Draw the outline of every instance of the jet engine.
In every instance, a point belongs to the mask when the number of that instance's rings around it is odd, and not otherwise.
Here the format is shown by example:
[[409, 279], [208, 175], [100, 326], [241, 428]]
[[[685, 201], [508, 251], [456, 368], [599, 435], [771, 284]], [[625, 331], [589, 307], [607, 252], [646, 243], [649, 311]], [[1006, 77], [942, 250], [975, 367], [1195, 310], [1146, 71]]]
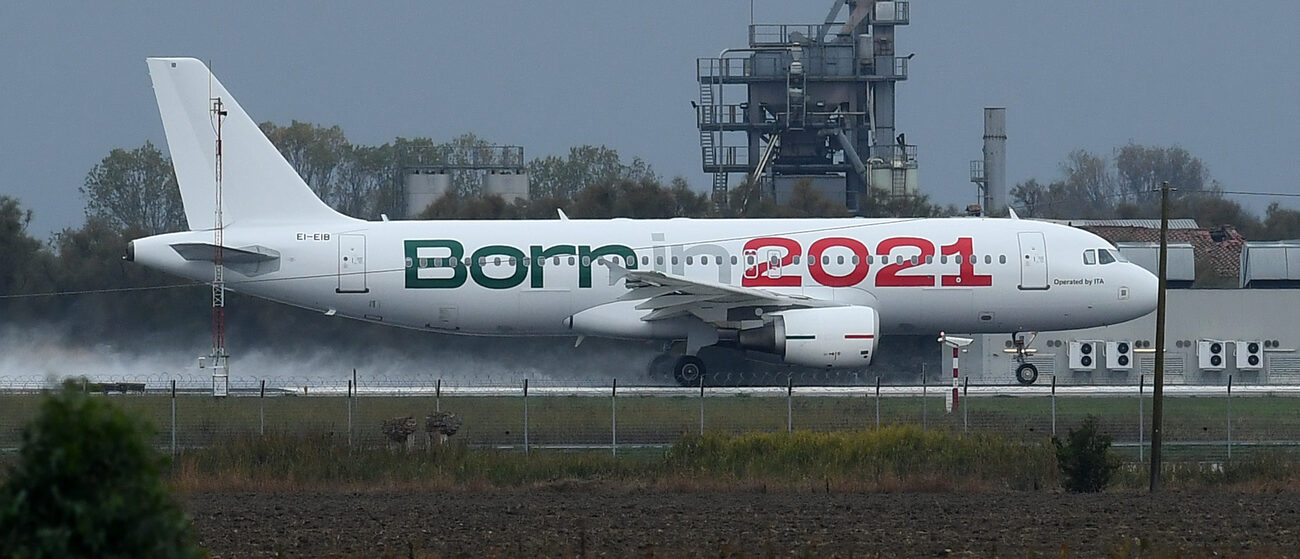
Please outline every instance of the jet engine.
[[772, 321], [763, 327], [739, 331], [738, 342], [742, 348], [776, 354], [788, 363], [806, 366], [829, 368], [857, 368], [869, 365], [874, 354], [879, 326], [878, 314], [872, 308], [859, 306], [785, 310], [769, 314]]

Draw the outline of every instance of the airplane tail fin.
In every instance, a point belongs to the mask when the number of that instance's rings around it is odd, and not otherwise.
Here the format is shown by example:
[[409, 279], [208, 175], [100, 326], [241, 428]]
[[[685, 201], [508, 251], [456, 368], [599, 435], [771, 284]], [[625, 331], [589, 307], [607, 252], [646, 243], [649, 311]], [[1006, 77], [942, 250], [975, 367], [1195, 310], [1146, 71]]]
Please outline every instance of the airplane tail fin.
[[224, 226], [304, 222], [337, 221], [347, 219], [321, 201], [267, 138], [256, 124], [202, 62], [192, 58], [149, 58], [147, 62], [190, 230], [209, 230], [215, 225], [216, 146], [218, 119], [213, 110], [216, 100], [220, 100], [225, 115], [221, 122], [222, 156], [222, 210]]

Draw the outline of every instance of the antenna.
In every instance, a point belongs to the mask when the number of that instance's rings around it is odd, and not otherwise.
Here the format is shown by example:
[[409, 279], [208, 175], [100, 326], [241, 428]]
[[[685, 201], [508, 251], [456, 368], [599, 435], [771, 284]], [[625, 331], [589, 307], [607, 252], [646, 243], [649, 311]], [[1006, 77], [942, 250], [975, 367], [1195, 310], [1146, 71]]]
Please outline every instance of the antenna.
[[223, 158], [222, 129], [223, 122], [228, 113], [220, 96], [210, 97], [210, 118], [214, 121], [216, 134], [215, 147], [215, 186], [214, 227], [213, 231], [214, 243], [214, 272], [212, 286], [212, 350], [208, 360], [212, 367], [213, 383], [213, 396], [218, 397], [228, 396], [229, 360], [225, 345], [225, 316], [224, 295], [225, 289], [223, 251], [223, 235], [224, 225], [222, 209], [222, 172]]

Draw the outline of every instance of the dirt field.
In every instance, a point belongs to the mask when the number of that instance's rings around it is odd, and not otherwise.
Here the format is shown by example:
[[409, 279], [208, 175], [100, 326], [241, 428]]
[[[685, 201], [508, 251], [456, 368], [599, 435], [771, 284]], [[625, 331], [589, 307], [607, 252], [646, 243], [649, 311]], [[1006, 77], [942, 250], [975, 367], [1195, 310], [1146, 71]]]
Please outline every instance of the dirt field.
[[820, 556], [857, 557], [868, 556], [1049, 556], [1098, 557], [1123, 549], [1138, 550], [1133, 538], [1140, 537], [1162, 556], [1181, 550], [1183, 556], [1300, 556], [1300, 494], [1165, 493], [1155, 497], [1139, 494], [1071, 495], [1055, 493], [918, 494], [730, 493], [629, 492], [609, 489], [569, 488], [447, 493], [195, 493], [183, 498], [204, 544], [214, 557], [414, 556], [418, 557], [545, 556]]

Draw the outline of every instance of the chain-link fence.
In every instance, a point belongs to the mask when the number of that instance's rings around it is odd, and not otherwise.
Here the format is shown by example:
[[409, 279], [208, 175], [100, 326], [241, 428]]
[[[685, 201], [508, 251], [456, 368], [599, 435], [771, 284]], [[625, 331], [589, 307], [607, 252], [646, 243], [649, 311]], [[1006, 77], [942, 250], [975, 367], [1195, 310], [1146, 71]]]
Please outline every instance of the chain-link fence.
[[[461, 422], [453, 438], [471, 446], [510, 449], [607, 449], [612, 453], [640, 448], [666, 447], [688, 433], [807, 430], [828, 431], [868, 429], [883, 425], [910, 424], [961, 435], [986, 434], [1039, 443], [1079, 425], [1086, 415], [1096, 415], [1124, 458], [1137, 462], [1149, 457], [1151, 400], [1150, 378], [1144, 377], [1132, 386], [1058, 387], [1051, 378], [1036, 386], [961, 385], [953, 402], [953, 385], [870, 385], [860, 386], [692, 387], [624, 386], [613, 379], [603, 382], [520, 381], [494, 384], [447, 383], [435, 378], [231, 378], [228, 397], [213, 398], [211, 377], [152, 377], [78, 381], [84, 391], [101, 395], [157, 427], [157, 445], [172, 452], [218, 444], [224, 440], [272, 434], [321, 438], [358, 448], [423, 447], [440, 439], [426, 428], [427, 419], [439, 411], [454, 414]], [[1230, 377], [1224, 386], [1165, 386], [1163, 439], [1166, 457], [1172, 460], [1221, 461], [1261, 451], [1300, 451], [1300, 386], [1232, 386]], [[21, 427], [32, 419], [49, 379], [0, 378], [0, 449], [13, 450], [19, 444]], [[385, 422], [406, 428], [384, 428]]]

